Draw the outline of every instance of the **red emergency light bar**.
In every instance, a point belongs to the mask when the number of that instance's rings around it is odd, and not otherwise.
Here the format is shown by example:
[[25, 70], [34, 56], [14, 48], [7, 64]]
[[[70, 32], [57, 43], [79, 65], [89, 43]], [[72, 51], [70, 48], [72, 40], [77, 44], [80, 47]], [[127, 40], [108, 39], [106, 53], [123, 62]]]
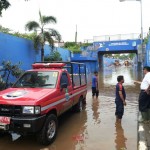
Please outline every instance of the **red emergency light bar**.
[[36, 64], [32, 64], [32, 68], [34, 69], [47, 68], [61, 68], [65, 66], [67, 64], [63, 63], [34, 63]]

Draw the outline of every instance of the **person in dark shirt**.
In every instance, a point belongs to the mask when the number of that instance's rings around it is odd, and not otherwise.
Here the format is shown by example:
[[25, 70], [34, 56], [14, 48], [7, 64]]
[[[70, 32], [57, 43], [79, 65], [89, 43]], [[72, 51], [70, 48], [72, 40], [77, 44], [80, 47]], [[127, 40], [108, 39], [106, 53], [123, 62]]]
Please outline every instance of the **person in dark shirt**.
[[124, 81], [124, 77], [120, 75], [120, 76], [117, 77], [118, 84], [117, 82], [116, 87], [116, 96], [115, 100], [116, 106], [116, 113], [115, 111], [116, 118], [118, 122], [121, 122], [122, 117], [124, 113], [124, 106], [126, 106], [126, 101], [125, 103], [126, 95], [125, 90], [123, 86]]
[[92, 79], [92, 97], [94, 98], [95, 94], [97, 99], [99, 94], [98, 83], [98, 78], [97, 80], [98, 73], [99, 72], [95, 71], [93, 76]]

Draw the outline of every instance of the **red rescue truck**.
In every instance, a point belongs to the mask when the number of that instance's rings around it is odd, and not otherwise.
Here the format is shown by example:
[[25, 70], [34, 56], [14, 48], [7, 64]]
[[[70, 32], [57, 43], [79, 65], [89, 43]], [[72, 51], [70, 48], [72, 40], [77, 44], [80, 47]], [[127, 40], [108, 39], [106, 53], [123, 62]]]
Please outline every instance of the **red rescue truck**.
[[12, 87], [7, 89], [0, 92], [0, 134], [4, 132], [11, 132], [18, 133], [22, 135], [31, 134], [35, 134], [38, 141], [42, 144], [47, 145], [51, 143], [55, 140], [57, 134], [58, 126], [58, 116], [59, 116], [66, 111], [72, 108], [78, 112], [82, 111], [82, 107], [85, 103], [87, 91], [86, 70], [85, 65], [81, 63], [71, 62], [45, 62], [43, 63], [39, 62], [33, 64], [32, 67], [33, 69], [26, 71], [16, 82]]

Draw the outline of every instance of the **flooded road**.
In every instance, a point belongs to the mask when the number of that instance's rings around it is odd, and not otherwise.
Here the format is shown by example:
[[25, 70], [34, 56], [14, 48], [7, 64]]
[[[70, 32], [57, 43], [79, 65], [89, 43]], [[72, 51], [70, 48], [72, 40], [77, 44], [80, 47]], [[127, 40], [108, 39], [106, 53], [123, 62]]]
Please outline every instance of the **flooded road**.
[[[131, 150], [137, 150], [137, 122], [138, 104], [139, 86], [133, 84], [133, 80], [138, 80], [139, 78], [137, 71], [134, 67], [120, 67], [116, 68], [112, 67], [113, 68], [108, 68], [103, 71], [99, 73], [99, 83], [100, 95], [98, 99], [93, 99], [90, 87], [87, 94], [87, 103], [85, 107], [81, 113], [74, 113], [68, 112], [59, 118], [59, 125], [58, 134], [56, 139], [54, 143], [48, 146], [42, 146], [37, 143], [35, 137], [33, 136], [19, 137], [21, 136], [13, 134], [11, 135], [5, 135], [4, 137], [0, 137], [0, 150], [126, 150], [124, 149]], [[115, 86], [117, 82], [117, 75], [124, 75], [125, 81], [124, 85], [126, 92], [127, 96], [126, 101], [127, 103], [121, 125], [116, 123], [115, 112], [115, 102], [114, 104], [115, 96]]]

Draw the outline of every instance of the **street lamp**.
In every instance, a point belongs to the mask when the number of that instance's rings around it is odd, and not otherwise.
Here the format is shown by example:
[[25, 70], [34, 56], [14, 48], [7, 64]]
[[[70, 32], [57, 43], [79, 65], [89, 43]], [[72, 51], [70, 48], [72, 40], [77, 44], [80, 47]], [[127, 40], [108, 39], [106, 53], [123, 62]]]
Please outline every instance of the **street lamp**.
[[142, 1], [140, 0], [120, 0], [120, 2], [129, 1]]
[[144, 55], [143, 57], [144, 53], [143, 50], [144, 52], [143, 47], [143, 23], [142, 10], [142, 0], [119, 0], [120, 2], [131, 1], [139, 1], [140, 2], [141, 12], [141, 44], [142, 58], [142, 64], [144, 61]]

